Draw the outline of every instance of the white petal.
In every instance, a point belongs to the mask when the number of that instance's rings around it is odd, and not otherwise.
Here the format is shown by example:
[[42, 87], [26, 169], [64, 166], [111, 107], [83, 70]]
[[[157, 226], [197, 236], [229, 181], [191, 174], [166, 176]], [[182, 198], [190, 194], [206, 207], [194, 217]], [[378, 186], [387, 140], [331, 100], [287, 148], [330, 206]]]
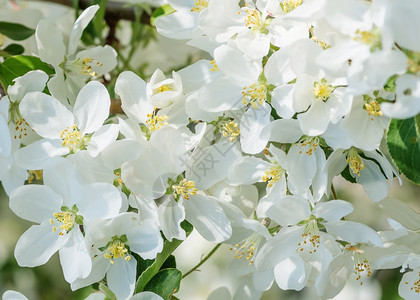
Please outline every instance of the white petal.
[[240, 122], [240, 141], [242, 149], [245, 153], [256, 154], [262, 151], [266, 145], [268, 141], [268, 136], [262, 136], [261, 133], [266, 126], [270, 123], [270, 119], [271, 107], [265, 102], [256, 109], [250, 107], [243, 115]]
[[382, 242], [378, 234], [371, 228], [366, 225], [360, 223], [348, 221], [332, 221], [323, 223], [326, 228], [328, 233], [335, 236], [340, 239], [348, 242], [352, 244], [363, 243], [367, 243], [382, 247]]
[[315, 205], [315, 209], [313, 210], [312, 214], [319, 218], [322, 218], [327, 221], [339, 221], [343, 217], [353, 212], [353, 208], [352, 204], [346, 201], [340, 200], [334, 200], [326, 202], [319, 202]]
[[256, 182], [262, 182], [261, 176], [263, 176], [265, 171], [269, 169], [272, 165], [267, 162], [262, 160], [262, 159], [251, 156], [245, 156], [238, 159], [230, 168], [229, 173], [228, 180], [230, 184], [239, 185], [252, 184]]
[[45, 20], [41, 20], [37, 26], [35, 35], [37, 43], [39, 56], [42, 61], [52, 64], [56, 68], [64, 61], [65, 51], [66, 53], [66, 48], [63, 42], [63, 37], [61, 31], [57, 29], [55, 25]]
[[118, 214], [122, 204], [121, 196], [117, 188], [112, 185], [108, 183], [101, 183], [97, 182], [99, 183], [94, 183], [84, 186], [81, 192], [82, 196], [82, 200], [77, 204], [81, 215], [86, 218], [86, 221], [96, 218], [102, 218], [106, 219], [114, 217]]
[[72, 113], [66, 107], [53, 97], [42, 93], [43, 92], [32, 92], [27, 94], [22, 100], [19, 106], [20, 111], [23, 117], [36, 132], [41, 136], [46, 138], [55, 139], [60, 138], [60, 131], [74, 124], [74, 118]]
[[159, 206], [158, 211], [159, 222], [163, 233], [168, 240], [172, 241], [173, 237], [179, 240], [183, 240], [187, 237], [185, 231], [181, 228], [180, 224], [185, 218], [185, 212], [184, 208], [180, 203], [175, 201], [172, 197], [168, 197], [168, 199], [164, 203]]
[[99, 8], [99, 5], [92, 5], [84, 10], [77, 19], [74, 24], [69, 38], [69, 42], [67, 52], [68, 56], [71, 56], [76, 50], [78, 46], [83, 31], [87, 26], [92, 19]]
[[226, 76], [232, 76], [236, 79], [243, 81], [245, 86], [247, 82], [256, 82], [261, 72], [261, 64], [256, 63], [256, 61], [248, 60], [243, 54], [233, 48], [223, 45], [215, 49], [214, 53], [214, 57], [220, 71]]
[[52, 218], [54, 213], [61, 211], [61, 206], [63, 201], [61, 196], [56, 194], [49, 186], [43, 185], [26, 185], [18, 188], [11, 193], [10, 198], [10, 203], [9, 205], [13, 212], [21, 218], [37, 223], [41, 223], [45, 220]]
[[109, 45], [99, 46], [78, 52], [76, 58], [85, 59], [83, 58], [93, 59], [91, 66], [92, 72], [96, 72], [95, 76], [100, 76], [113, 70], [117, 63], [117, 58], [116, 60], [117, 55], [116, 51]]
[[60, 248], [59, 253], [60, 261], [63, 271], [64, 277], [67, 282], [71, 283], [80, 277], [83, 278], [87, 277], [90, 273], [92, 268], [92, 261], [89, 254], [88, 250], [86, 246], [84, 238], [81, 232], [78, 228], [74, 228], [70, 233], [66, 243]]
[[16, 163], [19, 167], [30, 170], [39, 170], [44, 168], [48, 162], [52, 157], [67, 155], [71, 151], [66, 147], [62, 147], [62, 141], [58, 139], [52, 140], [47, 139], [43, 139], [35, 142], [31, 144], [16, 151], [14, 155]]
[[271, 97], [271, 103], [274, 108], [279, 116], [285, 119], [291, 119], [295, 113], [293, 106], [293, 99], [294, 85], [283, 85], [276, 88], [272, 91]]
[[103, 150], [100, 156], [102, 158], [103, 164], [111, 170], [114, 170], [120, 168], [124, 162], [137, 159], [141, 153], [143, 146], [144, 145], [136, 140], [123, 139], [125, 140], [118, 140], [113, 142], [107, 147]]
[[139, 123], [145, 123], [148, 114], [153, 110], [153, 106], [148, 102], [146, 92], [146, 82], [134, 73], [129, 71], [125, 71], [119, 75], [116, 82], [115, 89], [116, 94], [120, 96], [122, 104], [122, 108], [129, 118], [135, 120]]
[[283, 226], [294, 225], [300, 222], [309, 218], [311, 214], [309, 201], [300, 197], [294, 196], [285, 196], [275, 203], [267, 212], [267, 216], [271, 218], [279, 224]]
[[301, 235], [304, 228], [300, 226], [294, 226], [290, 227], [284, 227], [278, 232], [276, 236], [263, 245], [257, 254], [255, 261], [255, 265], [258, 271], [265, 271], [273, 267], [280, 262], [290, 257], [295, 254], [299, 243], [302, 239]]
[[208, 241], [218, 243], [226, 240], [232, 236], [232, 229], [229, 221], [221, 208], [215, 200], [207, 196], [201, 195], [196, 195], [194, 196], [190, 196], [189, 200], [184, 201], [184, 205], [186, 214], [186, 218], [203, 237]]
[[320, 276], [317, 280], [315, 286], [316, 286], [317, 294], [323, 298], [330, 298], [334, 297], [342, 290], [348, 279], [353, 270], [349, 268], [353, 265], [353, 262], [349, 256], [339, 255], [333, 259], [327, 269], [322, 272]]
[[309, 278], [311, 268], [309, 264], [304, 262], [297, 254], [275, 265], [274, 272], [276, 282], [281, 289], [286, 290], [290, 290], [290, 289], [298, 291], [302, 290], [305, 286]]
[[405, 227], [411, 230], [416, 231], [420, 229], [420, 215], [411, 209], [408, 205], [401, 201], [393, 197], [388, 197], [379, 202], [379, 206], [387, 212], [390, 216], [390, 217], [394, 219], [400, 223]]
[[364, 190], [372, 201], [377, 202], [385, 198], [388, 194], [388, 184], [378, 165], [374, 162], [370, 160], [363, 159], [363, 161], [365, 168], [361, 171], [360, 176], [356, 176], [356, 181], [363, 186]]
[[128, 299], [133, 293], [135, 288], [136, 272], [137, 261], [133, 258], [127, 261], [123, 259], [119, 258], [118, 260], [115, 260], [115, 263], [111, 265], [107, 274], [107, 278], [108, 286], [114, 293], [118, 299]]
[[80, 177], [76, 168], [68, 159], [62, 158], [56, 158], [49, 161], [46, 166], [43, 173], [44, 183], [52, 188], [56, 194], [60, 195], [64, 201], [63, 205], [69, 206], [70, 207], [74, 204], [80, 201], [82, 193], [81, 192], [81, 183], [79, 179]]
[[61, 246], [66, 241], [66, 237], [59, 236], [58, 231], [54, 232], [49, 220], [45, 220], [41, 225], [34, 225], [24, 232], [17, 242], [14, 254], [17, 261], [20, 266], [29, 267], [33, 267], [45, 264], [49, 259]]
[[9, 129], [6, 120], [0, 114], [0, 155], [4, 157], [8, 157], [10, 155], [11, 149], [11, 138]]
[[98, 129], [91, 137], [90, 141], [87, 144], [87, 149], [89, 154], [93, 157], [95, 157], [101, 152], [109, 145], [117, 139], [119, 132], [119, 124], [106, 124]]
[[302, 132], [298, 120], [292, 119], [279, 119], [270, 123], [262, 132], [263, 139], [267, 135], [269, 136], [269, 140], [272, 141], [284, 143], [294, 143], [302, 136]]
[[109, 115], [110, 103], [110, 98], [107, 90], [103, 84], [92, 80], [81, 89], [77, 97], [73, 112], [79, 129], [81, 130], [83, 136], [87, 133], [92, 133], [100, 128], [103, 124], [105, 120]]
[[25, 296], [18, 292], [10, 290], [8, 290], [3, 294], [2, 299], [3, 300], [29, 300]]
[[8, 87], [7, 91], [9, 96], [12, 101], [20, 101], [27, 93], [35, 91], [42, 91], [45, 87], [46, 83], [48, 80], [48, 75], [44, 72], [40, 70], [30, 71], [24, 75], [13, 80], [15, 81], [14, 85]]
[[130, 232], [127, 233], [128, 242], [131, 250], [135, 252], [140, 255], [144, 259], [154, 259], [158, 253], [162, 252], [163, 244], [163, 240], [157, 227], [154, 220], [149, 219], [142, 221], [139, 228], [136, 228]]
[[228, 142], [220, 142], [204, 148], [197, 147], [190, 158], [184, 161], [186, 172], [186, 178], [195, 182], [195, 186], [199, 189], [204, 190], [227, 177], [229, 168], [240, 155], [236, 143]]

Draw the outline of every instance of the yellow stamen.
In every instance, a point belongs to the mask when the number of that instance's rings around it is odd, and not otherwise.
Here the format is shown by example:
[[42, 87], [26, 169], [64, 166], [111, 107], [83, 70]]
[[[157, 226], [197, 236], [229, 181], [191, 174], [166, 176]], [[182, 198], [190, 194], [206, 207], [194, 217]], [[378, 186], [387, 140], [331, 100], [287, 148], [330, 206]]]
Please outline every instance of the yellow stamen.
[[223, 136], [228, 138], [233, 143], [240, 134], [240, 130], [237, 123], [233, 121], [229, 121], [231, 122], [226, 123], [221, 127], [221, 131]]
[[61, 146], [68, 147], [71, 151], [75, 152], [82, 149], [84, 145], [84, 143], [80, 130], [78, 129], [76, 124], [72, 124], [74, 125], [68, 127], [65, 129], [60, 131], [60, 137], [63, 141]]
[[373, 120], [375, 116], [376, 117], [384, 115], [383, 114], [380, 108], [380, 104], [375, 100], [371, 100], [370, 102], [365, 103], [363, 108], [367, 111], [369, 116], [371, 116], [371, 120]]
[[187, 181], [184, 177], [179, 183], [179, 185], [173, 185], [172, 188], [174, 191], [174, 196], [177, 197], [180, 195], [184, 198], [184, 199], [189, 200], [190, 195], [196, 195], [196, 194], [198, 190], [199, 189], [195, 188], [195, 183], [192, 181]]
[[209, 6], [208, 0], [195, 0], [194, 3], [194, 7], [192, 7], [190, 11], [193, 12], [199, 12], [203, 9], [208, 7], [208, 4]]
[[128, 250], [125, 246], [125, 245], [121, 240], [117, 239], [116, 238], [108, 247], [106, 251], [107, 253], [104, 254], [104, 257], [110, 260], [111, 264], [115, 263], [113, 259], [119, 258], [120, 257], [127, 261], [131, 260], [131, 256], [127, 254]]
[[267, 92], [268, 90], [266, 85], [259, 83], [254, 83], [253, 85], [247, 86], [244, 87], [242, 93], [242, 100], [243, 104], [250, 104], [255, 108], [259, 107], [257, 106], [259, 105], [263, 105], [266, 99]]
[[298, 243], [298, 252], [302, 252], [306, 249], [310, 255], [316, 253], [320, 245], [320, 239], [319, 230], [316, 219], [310, 219], [305, 227], [304, 231], [301, 236], [302, 236], [302, 241]]
[[360, 175], [360, 171], [362, 171], [365, 167], [365, 166], [356, 148], [353, 147], [348, 150], [347, 158], [347, 162], [349, 166], [353, 173], [358, 175], [359, 177]]
[[331, 95], [333, 91], [333, 89], [332, 85], [328, 84], [326, 80], [322, 79], [320, 83], [319, 82], [315, 82], [314, 84], [313, 93], [315, 97], [318, 101], [327, 101], [328, 99]]
[[274, 166], [276, 167], [271, 167], [270, 169], [265, 171], [261, 178], [262, 178], [262, 180], [268, 183], [268, 187], [272, 187], [274, 183], [278, 182], [280, 179], [284, 171], [280, 166]]
[[212, 60], [209, 62], [212, 67], [210, 69], [211, 72], [215, 72], [220, 70], [219, 69], [215, 61], [216, 60]]
[[[420, 272], [418, 272], [418, 279], [415, 281], [410, 289], [412, 291], [417, 294], [420, 294]], [[404, 284], [408, 285], [409, 284], [408, 282], [404, 282]]]
[[[57, 212], [59, 213], [54, 213], [53, 215], [57, 221], [61, 223], [59, 227], [60, 227], [61, 231], [59, 233], [60, 236], [62, 236], [66, 233], [73, 229], [75, 221], [75, 214], [71, 212]], [[53, 226], [53, 232], [56, 232], [56, 228], [57, 227]], [[50, 223], [52, 224], [54, 223], [53, 219], [50, 219]]]
[[319, 138], [317, 137], [307, 137], [301, 141], [299, 147], [300, 145], [301, 150], [299, 152], [301, 155], [303, 148], [308, 147], [308, 149], [304, 152], [309, 156], [310, 156], [316, 151], [318, 146], [319, 146]]
[[157, 115], [154, 113], [148, 113], [147, 116], [146, 124], [151, 132], [158, 130], [164, 126], [164, 125], [168, 125], [167, 119], [168, 121], [169, 119], [169, 117], [165, 115]]
[[287, 0], [280, 3], [280, 5], [283, 11], [287, 13], [290, 12], [299, 6], [303, 3], [303, 0]]

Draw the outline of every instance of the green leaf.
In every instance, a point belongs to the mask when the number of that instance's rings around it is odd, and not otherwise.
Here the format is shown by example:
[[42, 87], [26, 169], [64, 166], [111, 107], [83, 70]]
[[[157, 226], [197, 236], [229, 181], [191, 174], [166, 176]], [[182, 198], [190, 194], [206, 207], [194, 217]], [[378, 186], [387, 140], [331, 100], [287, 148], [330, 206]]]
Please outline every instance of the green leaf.
[[52, 68], [47, 64], [43, 62], [38, 58], [33, 56], [28, 56], [21, 55], [10, 57], [0, 64], [0, 83], [6, 91], [8, 86], [13, 84], [13, 80], [18, 77], [22, 76], [28, 72], [34, 70], [42, 70], [50, 75], [55, 73], [53, 68]]
[[176, 259], [174, 255], [170, 255], [161, 267], [161, 271], [163, 269], [176, 268]]
[[420, 114], [418, 114], [418, 115], [414, 117], [415, 121], [417, 135], [420, 135]]
[[171, 296], [178, 291], [180, 286], [180, 282], [182, 278], [182, 274], [179, 270], [170, 268], [172, 269], [164, 269], [158, 272], [149, 282], [145, 287], [143, 291], [150, 291], [155, 293], [159, 295], [166, 300], [170, 300]]
[[10, 44], [5, 48], [0, 51], [1, 52], [5, 52], [9, 55], [14, 56], [12, 55], [17, 55], [21, 54], [25, 51], [23, 46], [22, 46], [18, 44]]
[[[136, 284], [135, 293], [140, 293], [138, 292], [144, 291], [144, 289], [151, 279], [158, 273], [162, 266], [169, 257], [173, 252], [182, 242], [182, 241], [173, 238], [172, 242], [166, 241], [165, 240], [162, 252], [157, 255], [154, 263], [150, 266], [141, 274], [137, 280]], [[192, 231], [194, 227], [186, 221], [181, 222], [181, 226], [186, 232], [187, 237]]]
[[27, 27], [21, 24], [16, 23], [4, 22], [0, 22], [0, 33], [4, 35], [13, 40], [18, 41], [24, 40], [26, 39], [35, 33], [35, 30]]
[[402, 120], [392, 119], [389, 128], [387, 135], [387, 143], [390, 155], [393, 161], [400, 171], [403, 174], [411, 181], [417, 184], [420, 184], [420, 136], [416, 128], [416, 122], [414, 118]]
[[154, 10], [154, 11], [150, 19], [150, 24], [153, 26], [155, 26], [155, 20], [160, 17], [168, 15], [174, 12], [175, 10], [168, 4], [166, 4], [162, 6]]
[[102, 291], [103, 292], [105, 296], [104, 300], [117, 300], [117, 298], [113, 292], [105, 285], [101, 283], [100, 283], [99, 287], [100, 291]]

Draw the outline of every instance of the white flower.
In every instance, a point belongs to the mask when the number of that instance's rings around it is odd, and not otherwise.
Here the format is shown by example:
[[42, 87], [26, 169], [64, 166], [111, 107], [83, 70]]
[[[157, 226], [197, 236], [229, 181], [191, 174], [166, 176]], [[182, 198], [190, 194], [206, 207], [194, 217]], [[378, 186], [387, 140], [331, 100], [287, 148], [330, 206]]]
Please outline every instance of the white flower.
[[99, 5], [92, 5], [85, 10], [74, 23], [69, 39], [67, 47], [64, 43], [62, 33], [57, 29], [55, 25], [46, 20], [41, 20], [37, 27], [35, 35], [37, 42], [39, 55], [42, 61], [49, 63], [54, 67], [56, 73], [52, 79], [48, 82], [48, 87], [53, 96], [60, 100], [64, 104], [73, 104], [79, 91], [83, 86], [86, 80], [90, 77], [100, 76], [112, 70], [116, 65], [116, 53], [114, 49], [107, 45], [105, 47], [99, 46], [76, 53], [83, 31], [92, 19], [99, 8]]
[[30, 125], [43, 139], [35, 142], [17, 151], [15, 157], [17, 164], [22, 167], [33, 170], [42, 169], [45, 163], [47, 158], [65, 155], [86, 149], [91, 156], [96, 156], [110, 143], [117, 138], [118, 132], [118, 125], [112, 124], [102, 126], [109, 113], [110, 101], [109, 95], [105, 87], [98, 82], [91, 81], [81, 90], [77, 98], [73, 112], [69, 110], [56, 99], [40, 92], [36, 92], [28, 93], [21, 102], [19, 107], [22, 114]]
[[138, 214], [132, 213], [123, 213], [109, 220], [95, 220], [89, 223], [86, 233], [86, 241], [89, 246], [92, 259], [93, 260], [92, 271], [87, 277], [79, 279], [73, 282], [71, 286], [73, 290], [86, 286], [99, 281], [106, 275], [108, 287], [112, 290], [118, 299], [129, 299], [134, 291], [136, 279], [136, 267], [137, 263], [131, 252], [138, 254], [144, 259], [154, 259], [159, 252], [162, 251], [163, 241], [158, 229], [152, 220], [139, 220]]
[[19, 187], [12, 192], [10, 198], [10, 207], [19, 217], [33, 222], [40, 223], [40, 225], [34, 225], [21, 236], [15, 248], [15, 255], [18, 265], [32, 267], [45, 264], [55, 252], [59, 251], [61, 264], [63, 269], [65, 279], [70, 283], [81, 277], [85, 277], [90, 273], [92, 264], [82, 233], [79, 227], [96, 218], [109, 218], [114, 216], [118, 213], [121, 206], [121, 199], [120, 194], [114, 186], [104, 183], [94, 183], [87, 185], [82, 185], [79, 180], [80, 176], [74, 166], [67, 160], [63, 158], [56, 158], [48, 163], [44, 170], [43, 179], [45, 185], [27, 185]]

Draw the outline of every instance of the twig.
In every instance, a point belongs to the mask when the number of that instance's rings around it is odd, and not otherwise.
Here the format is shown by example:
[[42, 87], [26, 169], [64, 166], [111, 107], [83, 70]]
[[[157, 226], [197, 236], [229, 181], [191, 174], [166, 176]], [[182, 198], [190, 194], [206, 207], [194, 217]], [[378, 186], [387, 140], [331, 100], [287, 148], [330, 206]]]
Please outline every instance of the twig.
[[[122, 2], [118, 2], [108, 1], [106, 7], [105, 14], [105, 18], [108, 24], [108, 20], [115, 20], [113, 21], [123, 20], [136, 21], [135, 14], [135, 8], [132, 6], [127, 6], [127, 4]], [[70, 7], [73, 7], [71, 0], [40, 0], [40, 1], [56, 3]], [[79, 0], [79, 5], [80, 9], [85, 9], [89, 6], [93, 4], [91, 0]], [[140, 20], [141, 24], [150, 24], [150, 17], [147, 13], [143, 13]]]
[[205, 258], [201, 259], [201, 261], [194, 267], [182, 276], [182, 278], [184, 278], [194, 271], [196, 270], [214, 254], [221, 245], [221, 243], [220, 243], [216, 245]]

